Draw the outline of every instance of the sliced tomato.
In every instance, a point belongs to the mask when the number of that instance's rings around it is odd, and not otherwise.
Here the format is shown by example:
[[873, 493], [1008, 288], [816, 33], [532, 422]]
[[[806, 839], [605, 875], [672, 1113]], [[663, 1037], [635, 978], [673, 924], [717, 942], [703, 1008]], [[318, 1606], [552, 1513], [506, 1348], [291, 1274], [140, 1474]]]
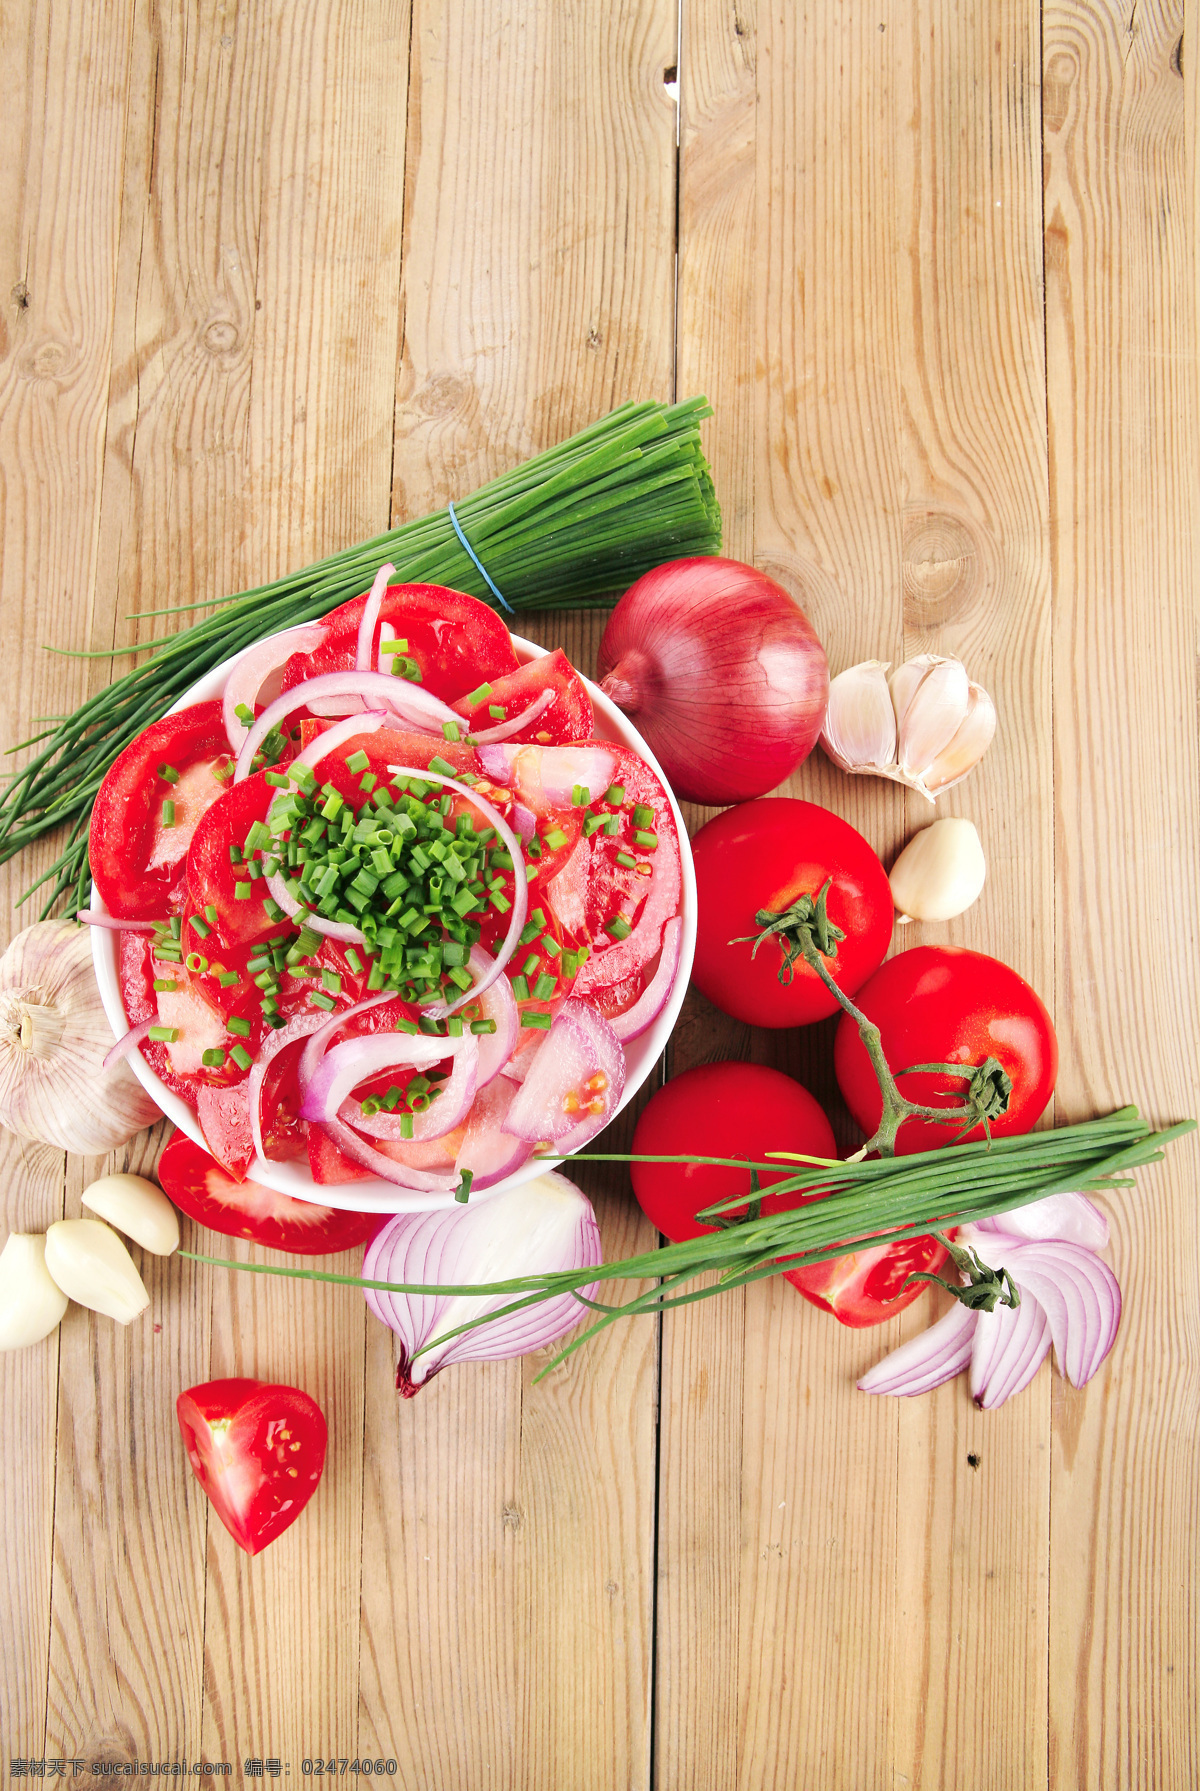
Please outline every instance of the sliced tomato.
[[460, 699], [452, 706], [467, 719], [473, 729], [484, 730], [512, 719], [549, 691], [550, 701], [512, 740], [545, 744], [571, 742], [591, 736], [594, 726], [594, 712], [585, 684], [562, 650], [558, 649], [521, 667], [510, 675], [490, 681], [490, 690], [475, 703]]
[[[228, 765], [228, 744], [219, 701], [188, 706], [151, 725], [118, 756], [104, 779], [94, 802], [89, 838], [89, 857], [93, 879], [110, 913], [123, 918], [160, 918], [182, 909], [186, 892], [185, 868], [190, 842], [202, 816], [228, 786], [214, 772], [214, 765]], [[163, 816], [172, 814], [163, 803], [173, 804], [173, 820], [165, 826]], [[179, 775], [174, 781], [159, 774], [164, 768]]]
[[928, 1284], [917, 1281], [906, 1287], [907, 1278], [915, 1272], [940, 1272], [948, 1254], [936, 1239], [927, 1235], [906, 1242], [875, 1247], [785, 1273], [784, 1277], [809, 1301], [853, 1329], [877, 1325], [903, 1311], [916, 1300]]
[[244, 1182], [255, 1153], [249, 1110], [248, 1080], [244, 1079], [223, 1087], [199, 1086], [196, 1091], [195, 1104], [200, 1125], [212, 1155], [238, 1183]]
[[323, 1470], [327, 1445], [327, 1423], [316, 1401], [300, 1389], [237, 1378], [210, 1382], [184, 1391], [177, 1399], [177, 1418], [191, 1467], [220, 1519], [241, 1549], [254, 1556], [294, 1522], [315, 1491]]
[[[254, 822], [264, 822], [276, 790], [262, 772], [227, 789], [207, 811], [196, 828], [188, 855], [187, 880], [191, 909], [201, 913], [210, 905], [217, 911], [216, 928], [224, 945], [250, 942], [279, 929], [263, 907], [268, 891], [263, 876], [251, 880], [243, 861], [232, 859], [231, 848], [240, 852]], [[250, 896], [238, 898], [237, 886], [249, 887]], [[251, 856], [261, 860], [261, 851]]]
[[385, 1220], [378, 1214], [352, 1213], [296, 1199], [251, 1180], [234, 1181], [216, 1160], [178, 1130], [169, 1142], [158, 1164], [158, 1180], [171, 1201], [195, 1222], [215, 1232], [244, 1239], [291, 1254], [319, 1256], [348, 1250], [366, 1242]]
[[[518, 669], [509, 631], [494, 610], [471, 596], [438, 586], [414, 584], [388, 587], [381, 604], [380, 623], [389, 623], [397, 637], [407, 641], [406, 655], [420, 667], [422, 688], [450, 703], [466, 695], [484, 681], [501, 678]], [[325, 618], [327, 632], [324, 642], [311, 654], [296, 654], [288, 661], [283, 678], [284, 691], [323, 673], [355, 667], [358, 632], [367, 600], [366, 594], [341, 605]], [[380, 631], [377, 625], [372, 646], [372, 666], [377, 666]]]

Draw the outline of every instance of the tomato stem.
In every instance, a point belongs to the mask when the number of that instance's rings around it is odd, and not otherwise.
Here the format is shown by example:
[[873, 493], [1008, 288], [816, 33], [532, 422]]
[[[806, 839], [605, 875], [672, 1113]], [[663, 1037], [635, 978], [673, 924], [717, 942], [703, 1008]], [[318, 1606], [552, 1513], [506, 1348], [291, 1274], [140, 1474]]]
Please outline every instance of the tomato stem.
[[967, 1277], [966, 1284], [954, 1283], [935, 1273], [915, 1271], [908, 1276], [895, 1298], [900, 1298], [906, 1288], [915, 1280], [937, 1283], [970, 1310], [993, 1312], [998, 1305], [1016, 1309], [1020, 1304], [1020, 1292], [1006, 1268], [994, 1269], [982, 1261], [971, 1247], [954, 1242], [942, 1232], [935, 1230], [932, 1234], [946, 1250], [959, 1271]]
[[941, 1063], [911, 1066], [898, 1074], [939, 1073], [962, 1079], [966, 1085], [959, 1099], [949, 1106], [932, 1107], [909, 1101], [901, 1092], [883, 1050], [880, 1030], [850, 999], [827, 967], [825, 959], [836, 960], [838, 944], [847, 936], [827, 915], [827, 902], [832, 880], [828, 879], [815, 897], [804, 893], [784, 911], [759, 910], [754, 919], [761, 932], [729, 943], [753, 942], [752, 957], [769, 937], [779, 937], [783, 958], [778, 975], [782, 984], [792, 982], [796, 960], [803, 959], [856, 1024], [880, 1089], [883, 1112], [874, 1135], [848, 1160], [857, 1162], [873, 1152], [882, 1157], [894, 1156], [898, 1130], [908, 1119], [919, 1118], [937, 1124], [960, 1124], [963, 1137], [981, 1123], [989, 1139], [991, 1122], [1006, 1113], [1013, 1084], [1000, 1063], [991, 1056], [978, 1065]]

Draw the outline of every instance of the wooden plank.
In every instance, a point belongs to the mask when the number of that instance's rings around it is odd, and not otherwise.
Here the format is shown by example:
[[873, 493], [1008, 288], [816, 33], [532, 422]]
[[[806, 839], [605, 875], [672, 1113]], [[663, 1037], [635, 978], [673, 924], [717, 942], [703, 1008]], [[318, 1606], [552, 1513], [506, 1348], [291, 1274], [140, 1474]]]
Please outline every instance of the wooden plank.
[[[1053, 942], [1019, 924], [1029, 906], [1051, 912], [1051, 763], [1037, 717], [1049, 714], [1044, 393], [1040, 337], [1035, 9], [933, 6], [861, 16], [692, 7], [685, 29], [680, 382], [698, 365], [715, 367], [720, 491], [739, 531], [736, 549], [788, 583], [815, 622], [835, 671], [861, 658], [952, 651], [995, 693], [1005, 722], [1001, 744], [946, 808], [978, 818], [992, 865], [987, 900], [953, 928], [911, 929], [898, 944], [947, 939], [997, 953], [1050, 991]], [[964, 1433], [977, 1421], [960, 1386], [909, 1407], [858, 1397], [853, 1379], [888, 1346], [927, 1321], [926, 1303], [877, 1332], [847, 1333], [772, 1283], [748, 1292], [739, 1372], [727, 1368], [732, 1320], [704, 1307], [664, 1323], [664, 1411], [698, 1412], [702, 1369], [719, 1360], [727, 1407], [688, 1440], [664, 1433], [660, 1768], [682, 1785], [731, 1783], [727, 1687], [738, 1686], [738, 1782], [939, 1783], [972, 1742], [978, 1705], [1007, 1715], [1006, 1785], [1044, 1779], [1046, 1472], [1044, 1383], [990, 1426], [987, 1481], [966, 1471]], [[749, 1054], [792, 1071], [830, 1103], [829, 1025], [798, 1035], [750, 1034], [697, 1003], [676, 1041], [675, 1063]], [[788, 788], [851, 819], [887, 859], [929, 810], [870, 780], [846, 780], [816, 757]], [[711, 1590], [688, 1573], [702, 1546], [703, 1530], [740, 1543], [741, 1596], [719, 1616], [729, 1577], [708, 1563]], [[754, 320], [748, 341], [726, 322], [728, 313]]]
[[[364, 1753], [398, 1757], [400, 1782], [413, 1787], [635, 1787], [648, 1783], [656, 1345], [650, 1324], [614, 1327], [536, 1388], [530, 1382], [542, 1360], [451, 1370], [400, 1410], [390, 1384], [388, 1340], [375, 1333], [369, 1348], [362, 1647]], [[561, 439], [623, 399], [670, 396], [673, 367], [674, 114], [662, 77], [675, 58], [675, 8], [658, 0], [626, 0], [616, 8], [422, 3], [414, 11], [394, 503], [396, 520], [431, 508]], [[607, 1256], [653, 1243], [618, 1174], [591, 1173]], [[601, 618], [521, 612], [514, 627], [591, 669]]]
[[[1138, 9], [1058, 3], [1047, 6], [1044, 30], [1047, 322], [1055, 591], [1055, 746], [1059, 797], [1058, 912], [1069, 917], [1057, 972], [1064, 1055], [1059, 1107], [1071, 1119], [1132, 1099], [1159, 1123], [1200, 1113], [1200, 1089], [1190, 1044], [1197, 1037], [1196, 890], [1198, 835], [1195, 721], [1196, 487], [1196, 13], [1171, 4]], [[1200, 1425], [1196, 1147], [1190, 1139], [1158, 1170], [1141, 1172], [1138, 1191], [1112, 1196], [1113, 1262], [1125, 1296], [1121, 1335], [1109, 1364], [1085, 1394], [1055, 1385], [1051, 1527], [1050, 1754], [1057, 1784], [1189, 1786], [1197, 1782], [1195, 1553]], [[1126, 932], [1130, 899], [1138, 921]]]
[[[0, 633], [4, 689], [3, 748], [36, 732], [30, 717], [78, 701], [87, 692], [88, 668], [49, 659], [39, 643], [60, 633], [79, 640], [81, 619], [93, 597], [118, 233], [131, 26], [130, 7], [117, 4], [91, 22], [76, 9], [7, 8], [0, 22], [0, 84], [5, 95], [0, 137], [5, 202], [0, 211]], [[58, 1334], [33, 1350], [3, 1356], [4, 1535], [8, 1568], [0, 1595], [0, 1724], [9, 1756], [43, 1757], [46, 1745], [60, 1339]], [[39, 1231], [64, 1213], [63, 1154], [4, 1134], [0, 1140], [5, 1229]], [[17, 896], [55, 854], [42, 847], [5, 868], [0, 878], [6, 938], [37, 915], [14, 907]]]

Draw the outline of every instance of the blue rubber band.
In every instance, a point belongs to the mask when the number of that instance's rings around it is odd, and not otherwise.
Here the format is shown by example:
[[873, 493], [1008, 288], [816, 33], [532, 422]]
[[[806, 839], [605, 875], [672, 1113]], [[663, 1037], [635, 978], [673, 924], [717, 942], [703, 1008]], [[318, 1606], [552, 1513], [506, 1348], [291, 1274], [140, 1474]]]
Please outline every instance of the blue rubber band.
[[497, 601], [506, 612], [512, 615], [516, 613], [512, 606], [507, 602], [473, 549], [457, 519], [454, 503], [450, 502], [447, 508], [452, 525], [461, 544]]

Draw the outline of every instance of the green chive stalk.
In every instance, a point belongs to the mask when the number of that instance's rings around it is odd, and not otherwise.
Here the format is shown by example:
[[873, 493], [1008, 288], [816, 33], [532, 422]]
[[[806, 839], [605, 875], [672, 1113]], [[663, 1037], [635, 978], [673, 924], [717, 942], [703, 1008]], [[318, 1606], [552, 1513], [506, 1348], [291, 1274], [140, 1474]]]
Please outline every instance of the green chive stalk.
[[[1156, 1133], [1144, 1123], [1135, 1107], [1128, 1106], [1103, 1118], [1023, 1136], [994, 1139], [909, 1156], [840, 1162], [778, 1151], [762, 1162], [689, 1156], [635, 1156], [589, 1152], [574, 1161], [699, 1163], [777, 1175], [783, 1162], [800, 1164], [795, 1174], [771, 1183], [770, 1198], [798, 1190], [827, 1196], [788, 1211], [758, 1214], [744, 1196], [697, 1215], [711, 1222], [744, 1208], [746, 1214], [708, 1234], [593, 1268], [519, 1277], [487, 1284], [398, 1284], [315, 1270], [238, 1262], [182, 1251], [191, 1260], [257, 1274], [274, 1274], [395, 1293], [470, 1296], [513, 1295], [510, 1305], [467, 1322], [438, 1340], [568, 1292], [602, 1316], [558, 1353], [545, 1373], [618, 1318], [653, 1315], [780, 1273], [866, 1248], [910, 1239], [1008, 1212], [1055, 1193], [1103, 1191], [1134, 1185], [1127, 1171], [1162, 1160], [1164, 1145], [1196, 1128], [1190, 1120]], [[594, 1284], [647, 1280], [658, 1284], [610, 1307], [583, 1292]], [[697, 1287], [698, 1277], [718, 1277]]]
[[[628, 403], [566, 441], [456, 502], [456, 515], [467, 540], [512, 610], [605, 606], [648, 569], [668, 559], [720, 552], [720, 514], [698, 427], [712, 411], [703, 397], [676, 404]], [[401, 581], [446, 584], [498, 605], [443, 509], [217, 605], [191, 604], [146, 613], [158, 617], [207, 608], [214, 613], [152, 645], [71, 656], [115, 658], [127, 653], [145, 656], [142, 663], [17, 749], [43, 747], [11, 780], [0, 799], [0, 864], [53, 829], [68, 828], [60, 857], [20, 900], [49, 883], [42, 919], [61, 901], [66, 914], [76, 913], [89, 899], [88, 828], [94, 796], [118, 754], [214, 666], [269, 634], [318, 618], [368, 589], [381, 563], [391, 560]]]

